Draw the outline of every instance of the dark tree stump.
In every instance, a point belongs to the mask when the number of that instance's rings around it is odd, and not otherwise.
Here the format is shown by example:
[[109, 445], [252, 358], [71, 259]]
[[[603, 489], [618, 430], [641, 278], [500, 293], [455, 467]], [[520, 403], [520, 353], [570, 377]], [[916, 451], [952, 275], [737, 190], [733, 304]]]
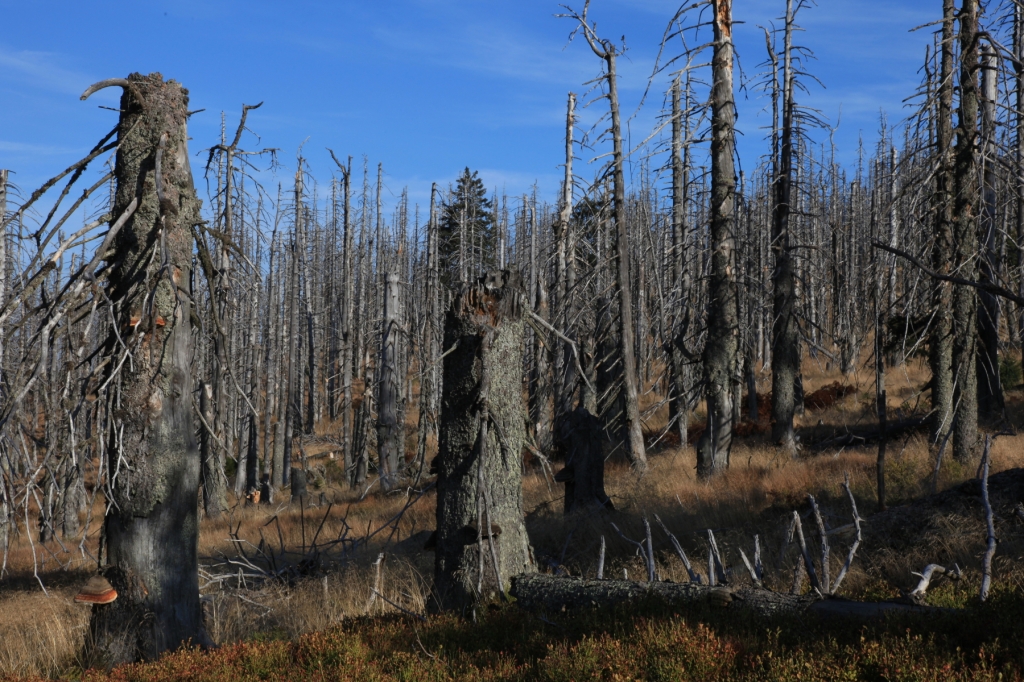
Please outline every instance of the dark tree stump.
[[604, 458], [603, 447], [605, 439], [601, 421], [582, 406], [559, 419], [556, 434], [557, 444], [565, 454], [565, 467], [555, 475], [555, 480], [565, 484], [564, 512], [568, 514], [574, 511], [598, 508], [615, 509], [604, 490]]
[[480, 600], [491, 599], [508, 590], [513, 575], [535, 570], [524, 522], [522, 494], [522, 454], [526, 416], [522, 394], [523, 290], [520, 276], [512, 271], [491, 272], [473, 284], [463, 285], [447, 313], [443, 347], [449, 350], [444, 359], [442, 405], [439, 426], [437, 518], [434, 597], [432, 608], [464, 610]]

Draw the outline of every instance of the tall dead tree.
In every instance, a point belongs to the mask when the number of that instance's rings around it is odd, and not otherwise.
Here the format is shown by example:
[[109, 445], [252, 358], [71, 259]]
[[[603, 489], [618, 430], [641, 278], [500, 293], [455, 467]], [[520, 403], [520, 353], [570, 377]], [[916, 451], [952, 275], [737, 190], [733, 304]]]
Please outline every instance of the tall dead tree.
[[[976, 157], [978, 134], [977, 127], [979, 102], [977, 78], [978, 64], [977, 24], [978, 20], [978, 0], [964, 0], [959, 14], [960, 74], [960, 97], [954, 156], [953, 239], [953, 267], [958, 277], [972, 281], [977, 279], [977, 262], [978, 242], [977, 229], [978, 179]], [[954, 425], [953, 454], [958, 461], [965, 462], [973, 458], [978, 445], [977, 348], [977, 295], [974, 287], [954, 284], [952, 300], [954, 391], [955, 417]]]
[[399, 418], [400, 385], [402, 380], [398, 375], [397, 347], [402, 332], [399, 321], [399, 276], [393, 272], [385, 274], [385, 288], [383, 296], [384, 314], [379, 363], [377, 438], [381, 485], [386, 492], [397, 484], [400, 466], [404, 461], [404, 435]]
[[736, 114], [733, 85], [732, 0], [713, 0], [714, 50], [712, 61], [713, 80], [711, 96], [712, 115], [711, 128], [711, 194], [709, 244], [711, 264], [707, 308], [708, 312], [707, 339], [703, 356], [707, 425], [697, 444], [697, 473], [702, 478], [709, 478], [728, 468], [734, 424], [733, 384], [738, 380], [736, 369], [739, 335], [739, 315], [735, 276], [735, 199], [736, 179], [734, 166]]
[[799, 327], [797, 317], [797, 279], [792, 249], [790, 225], [793, 172], [793, 145], [795, 104], [793, 99], [794, 81], [792, 57], [792, 38], [794, 15], [793, 0], [787, 0], [784, 37], [781, 127], [777, 156], [775, 160], [774, 197], [772, 208], [772, 251], [774, 258], [773, 287], [772, 362], [772, 440], [794, 456], [797, 452], [793, 423], [796, 406], [796, 388], [800, 372], [800, 360]]
[[512, 576], [536, 570], [524, 524], [521, 450], [525, 439], [521, 360], [525, 308], [528, 304], [521, 277], [515, 271], [490, 271], [476, 282], [462, 285], [446, 316], [443, 347], [452, 349], [445, 354], [437, 466], [437, 533], [434, 594], [437, 608], [464, 610], [481, 600], [492, 599], [508, 590]]
[[[981, 106], [982, 112], [980, 150], [982, 190], [979, 231], [980, 239], [979, 275], [982, 283], [999, 284], [1001, 254], [997, 245], [998, 229], [996, 213], [999, 153], [996, 135], [996, 122], [998, 63], [994, 48], [986, 43], [983, 50]], [[979, 290], [978, 335], [980, 346], [978, 353], [978, 376], [979, 412], [989, 418], [998, 418], [1004, 415], [1005, 403], [1000, 379], [999, 350], [1000, 300], [995, 294]]]
[[[936, 105], [936, 120], [935, 131], [937, 162], [935, 177], [935, 189], [932, 204], [933, 217], [931, 263], [936, 272], [945, 275], [950, 274], [953, 249], [952, 191], [954, 186], [952, 155], [953, 133], [953, 84], [955, 0], [943, 0], [943, 22], [939, 52], [939, 80]], [[931, 429], [933, 442], [943, 442], [953, 423], [954, 403], [952, 313], [952, 284], [936, 279], [932, 284], [931, 302], [934, 314], [929, 334], [929, 360], [932, 374], [931, 385], [931, 401], [932, 411]]]
[[687, 79], [685, 95], [687, 112], [683, 112], [683, 88], [678, 76], [672, 84], [672, 140], [671, 144], [672, 192], [672, 257], [673, 289], [675, 293], [672, 320], [671, 338], [667, 341], [669, 345], [670, 375], [669, 385], [670, 417], [675, 423], [681, 447], [686, 447], [688, 432], [688, 407], [686, 378], [687, 354], [687, 337], [690, 321], [690, 280], [687, 255], [687, 212], [689, 181], [689, 145], [683, 143], [689, 136], [689, 72]]
[[190, 277], [192, 257], [191, 229], [201, 221], [189, 163], [187, 143], [188, 94], [181, 85], [156, 73], [108, 82], [122, 87], [115, 172], [116, 188], [113, 215], [120, 218], [134, 210], [112, 244], [109, 298], [115, 302], [117, 330], [112, 330], [107, 345], [109, 380], [117, 384], [118, 406], [109, 432], [108, 471], [119, 472], [109, 480], [106, 493], [110, 502], [104, 524], [106, 552], [104, 574], [118, 592], [117, 601], [93, 609], [88, 644], [107, 666], [156, 655], [186, 642], [204, 642], [198, 583], [198, 493], [200, 465], [192, 417]]
[[615, 236], [616, 284], [619, 301], [619, 346], [622, 375], [625, 428], [628, 440], [627, 455], [635, 472], [641, 475], [646, 471], [647, 461], [639, 410], [635, 347], [635, 330], [632, 311], [633, 302], [632, 283], [630, 272], [628, 226], [626, 218], [624, 164], [617, 83], [616, 58], [623, 50], [609, 40], [600, 38], [588, 20], [589, 0], [587, 0], [581, 16], [572, 11], [567, 15], [578, 22], [575, 31], [581, 31], [595, 56], [604, 61], [604, 72], [599, 78], [608, 87], [605, 96], [609, 101], [610, 125], [608, 132], [611, 136], [613, 148], [610, 168], [612, 181], [612, 218]]
[[[565, 161], [559, 217], [552, 225], [556, 244], [556, 273], [555, 298], [556, 320], [565, 332], [569, 333], [572, 313], [569, 303], [570, 288], [568, 260], [574, 257], [569, 251], [570, 234], [573, 205], [573, 149], [576, 95], [570, 91], [568, 96], [565, 143]], [[568, 343], [558, 339], [557, 346], [561, 351], [555, 354], [555, 421], [573, 410], [573, 397], [576, 380], [575, 365], [572, 358], [572, 350]]]

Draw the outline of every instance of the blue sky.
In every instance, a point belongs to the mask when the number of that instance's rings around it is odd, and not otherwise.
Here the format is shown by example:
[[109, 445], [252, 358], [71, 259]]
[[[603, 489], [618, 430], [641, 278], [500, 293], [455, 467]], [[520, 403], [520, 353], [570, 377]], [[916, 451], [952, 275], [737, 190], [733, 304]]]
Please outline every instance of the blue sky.
[[[206, 109], [190, 120], [193, 154], [218, 141], [222, 109], [233, 131], [242, 104], [265, 103], [248, 121], [261, 140], [247, 136], [242, 146], [280, 148], [280, 180], [290, 182], [300, 143], [316, 178], [326, 182], [333, 167], [326, 150], [383, 163], [390, 202], [408, 185], [413, 201], [426, 203], [431, 181], [450, 183], [465, 165], [478, 170], [487, 185], [519, 195], [537, 182], [544, 197], [554, 201], [562, 169], [565, 97], [599, 72], [600, 64], [583, 41], [567, 42], [573, 22], [553, 15], [564, 10], [554, 1], [419, 0], [307, 2], [195, 0], [116, 2], [0, 1], [5, 30], [0, 35], [0, 165], [16, 172], [11, 179], [27, 192], [76, 159], [115, 124], [116, 114], [97, 105], [116, 106], [118, 89], [109, 89], [82, 103], [77, 97], [92, 81], [157, 70], [184, 83], [191, 93], [191, 109]], [[915, 88], [931, 28], [911, 34], [908, 29], [940, 17], [940, 0], [823, 0], [797, 17], [805, 29], [798, 41], [815, 51], [818, 60], [807, 65], [827, 88], [811, 84], [801, 103], [820, 109], [834, 124], [843, 112], [836, 136], [841, 162], [852, 165], [860, 132], [868, 145], [876, 141], [881, 109], [893, 124], [906, 115], [901, 102]], [[637, 112], [667, 22], [678, 4], [653, 0], [592, 0], [591, 13], [600, 33], [617, 41], [624, 35], [629, 50], [620, 63], [623, 109], [635, 144], [656, 125], [666, 78], [657, 79], [643, 109]], [[784, 0], [736, 0], [736, 44], [746, 75], [753, 76], [765, 56], [762, 26], [783, 13]], [[740, 151], [744, 167], [752, 168], [765, 149], [761, 93], [739, 94]], [[586, 164], [595, 152], [578, 150], [577, 172], [590, 178], [597, 164]], [[600, 103], [583, 112], [582, 128], [596, 117]]]

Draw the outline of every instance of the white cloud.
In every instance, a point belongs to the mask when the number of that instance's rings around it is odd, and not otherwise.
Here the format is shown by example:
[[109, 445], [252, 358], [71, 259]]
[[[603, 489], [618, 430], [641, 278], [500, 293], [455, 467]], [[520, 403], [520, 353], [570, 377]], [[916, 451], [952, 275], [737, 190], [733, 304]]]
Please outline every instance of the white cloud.
[[58, 53], [23, 50], [12, 50], [0, 45], [0, 72], [4, 73], [3, 80], [15, 80], [33, 87], [65, 94], [79, 95], [95, 80], [82, 72], [63, 66], [64, 57]]

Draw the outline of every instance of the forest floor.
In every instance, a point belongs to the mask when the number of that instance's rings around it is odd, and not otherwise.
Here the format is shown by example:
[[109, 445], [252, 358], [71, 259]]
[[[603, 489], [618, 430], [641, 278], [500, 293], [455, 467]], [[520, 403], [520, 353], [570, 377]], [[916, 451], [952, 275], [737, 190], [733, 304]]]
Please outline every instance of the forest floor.
[[[202, 520], [200, 544], [204, 604], [210, 636], [223, 647], [211, 654], [183, 651], [154, 666], [115, 670], [114, 679], [294, 679], [298, 677], [373, 679], [767, 679], [991, 679], [1020, 677], [1024, 668], [1018, 619], [1024, 611], [1024, 521], [1013, 509], [1024, 497], [1024, 394], [1019, 386], [1007, 392], [1007, 423], [989, 426], [1002, 433], [993, 442], [991, 490], [999, 545], [994, 564], [994, 593], [987, 604], [977, 606], [985, 528], [975, 469], [958, 465], [948, 453], [935, 480], [935, 451], [924, 430], [908, 430], [889, 440], [886, 476], [889, 510], [876, 512], [874, 443], [832, 448], [817, 445], [874, 421], [874, 376], [842, 375], [809, 358], [804, 365], [808, 409], [797, 421], [803, 449], [795, 459], [779, 453], [758, 423], [748, 423], [733, 449], [729, 471], [708, 483], [696, 480], [693, 448], [662, 436], [668, 410], [648, 392], [645, 429], [652, 444], [648, 473], [638, 480], [623, 461], [609, 460], [605, 484], [616, 510], [583, 517], [562, 515], [562, 489], [540, 466], [530, 466], [524, 480], [526, 519], [539, 570], [594, 577], [602, 535], [607, 545], [606, 576], [644, 578], [644, 562], [610, 524], [635, 541], [643, 537], [643, 518], [660, 518], [679, 540], [700, 573], [707, 570], [707, 529], [713, 529], [734, 583], [749, 583], [738, 550], [751, 554], [758, 535], [769, 588], [789, 591], [797, 551], [783, 542], [793, 510], [806, 512], [813, 493], [831, 533], [833, 577], [853, 540], [852, 513], [841, 484], [848, 476], [864, 525], [864, 540], [839, 595], [859, 599], [892, 599], [917, 583], [914, 574], [931, 562], [964, 569], [960, 581], [939, 581], [928, 593], [932, 605], [968, 608], [953, 617], [890, 620], [874, 624], [826, 624], [739, 617], [698, 606], [679, 609], [652, 603], [599, 612], [538, 617], [498, 605], [476, 615], [478, 623], [452, 616], [429, 616], [426, 624], [408, 614], [426, 614], [434, 555], [423, 547], [434, 526], [434, 495], [407, 488], [387, 494], [338, 486], [339, 472], [326, 446], [306, 450], [315, 471], [308, 504], [237, 505], [219, 518]], [[82, 676], [81, 651], [90, 609], [71, 600], [96, 565], [70, 542], [31, 546], [23, 532], [11, 552], [7, 575], [0, 582], [0, 676]], [[889, 421], [921, 415], [927, 408], [927, 367], [916, 360], [888, 372]], [[657, 571], [661, 579], [686, 580], [686, 573], [663, 532], [654, 524]], [[95, 556], [95, 521], [84, 546]], [[818, 534], [805, 522], [808, 540], [818, 552]], [[703, 418], [698, 411], [690, 437]]]

